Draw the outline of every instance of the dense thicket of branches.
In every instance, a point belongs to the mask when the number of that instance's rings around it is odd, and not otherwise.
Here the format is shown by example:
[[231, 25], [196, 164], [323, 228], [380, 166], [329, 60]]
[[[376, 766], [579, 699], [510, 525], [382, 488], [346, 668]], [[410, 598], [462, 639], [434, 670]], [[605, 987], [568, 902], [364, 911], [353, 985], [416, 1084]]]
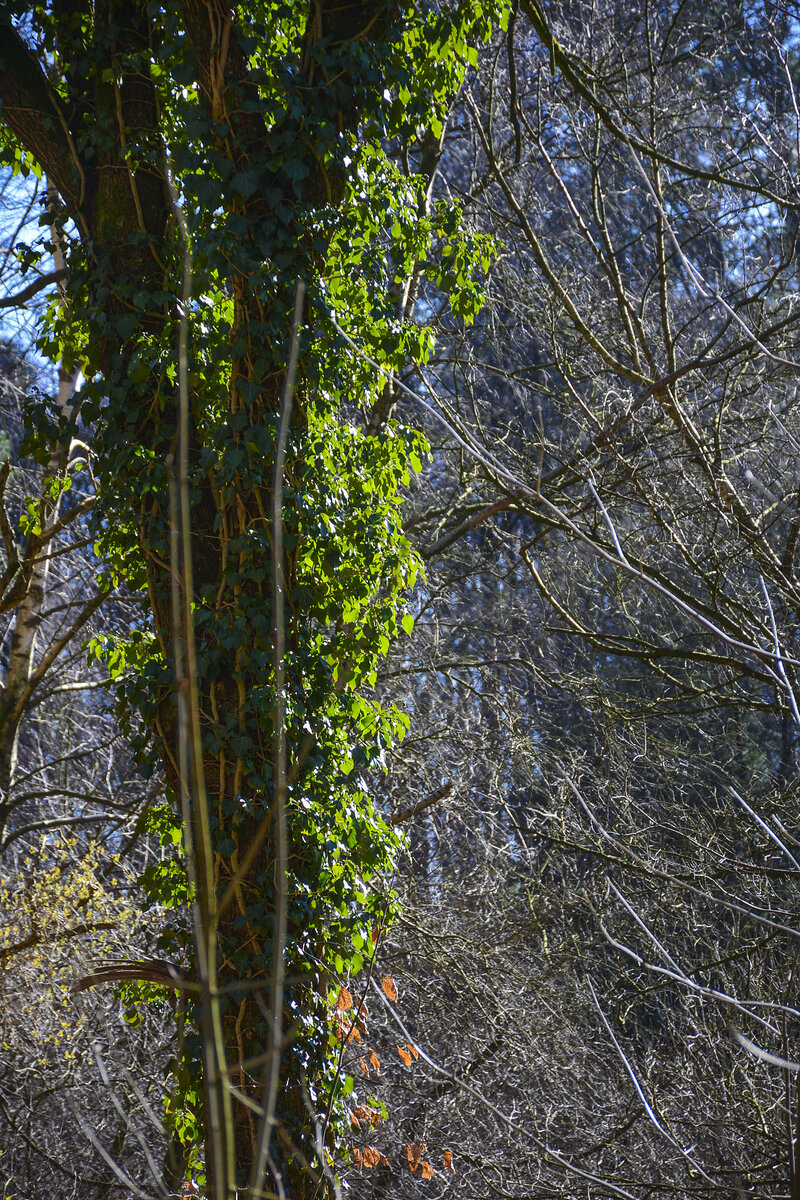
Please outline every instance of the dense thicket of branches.
[[[375, 961], [360, 973], [326, 959], [332, 994], [359, 1023], [341, 1052], [352, 1136], [335, 1165], [355, 1196], [470, 1195], [553, 1197], [741, 1196], [797, 1200], [800, 1033], [796, 913], [800, 854], [797, 771], [800, 494], [800, 25], [791, 2], [579, 3], [518, 0], [449, 104], [442, 140], [422, 128], [388, 131], [382, 149], [408, 175], [426, 175], [416, 219], [462, 205], [474, 247], [494, 246], [483, 311], [466, 327], [448, 296], [448, 257], [463, 290], [463, 253], [439, 233], [440, 271], [417, 261], [404, 285], [405, 314], [435, 325], [438, 348], [385, 382], [354, 353], [351, 369], [373, 375], [370, 413], [345, 394], [346, 418], [376, 431], [390, 414], [428, 435], [431, 459], [407, 484], [403, 526], [427, 573], [413, 594], [414, 632], [396, 641], [376, 679], [376, 697], [410, 717], [410, 732], [372, 764], [371, 791], [386, 821], [408, 832], [405, 858], [378, 886], [401, 894], [400, 916], [376, 935]], [[78, 816], [99, 822], [77, 836], [125, 857], [93, 866], [113, 905], [149, 856], [160, 855], [157, 830], [135, 824], [151, 792], [127, 774], [131, 762], [94, 675], [68, 711], [58, 689], [77, 680], [67, 649], [20, 729], [19, 789], [33, 771], [47, 781], [13, 811], [2, 879], [29, 878], [41, 822]], [[73, 1072], [41, 1056], [32, 1075], [22, 1070], [27, 1044], [13, 1042], [0, 1067], [15, 1099], [4, 1108], [14, 1191], [56, 1180], [57, 1145], [70, 1143], [101, 1196], [112, 1178], [70, 1114], [69, 1092], [107, 1062], [124, 1112], [85, 1114], [97, 1138], [146, 1189], [154, 1177], [134, 1132], [170, 1027], [152, 1008], [123, 1044], [107, 995], [87, 1019], [103, 1029], [94, 1059], [83, 1049]], [[75, 582], [94, 560], [76, 547], [46, 582], [51, 596], [32, 661], [89, 597]], [[113, 749], [80, 742], [73, 781], [94, 805], [76, 810], [41, 730], [55, 729], [68, 745], [89, 727]], [[114, 630], [129, 620], [127, 597], [88, 613], [91, 631]], [[136, 958], [150, 952], [146, 929], [132, 920], [113, 955]], [[33, 482], [11, 473], [8, 509]], [[378, 339], [339, 316], [373, 356]], [[59, 936], [51, 931], [48, 968], [59, 976]], [[42, 1133], [17, 1132], [38, 1103]], [[82, 511], [58, 535], [80, 542]], [[81, 507], [78, 483], [58, 518]], [[145, 1143], [164, 1156], [156, 1131], [141, 1129]], [[16, 448], [17, 417], [4, 421]]]
[[[414, 638], [384, 685], [410, 708], [414, 735], [392, 766], [396, 808], [418, 779], [425, 794], [451, 782], [453, 793], [414, 819], [405, 910], [393, 944], [393, 973], [405, 981], [409, 1027], [439, 1065], [466, 1077], [483, 1099], [419, 1065], [396, 1068], [385, 1102], [404, 1111], [406, 1140], [457, 1146], [467, 1191], [503, 1195], [726, 1195], [795, 1196], [796, 1077], [752, 1056], [731, 1038], [731, 1028], [783, 1059], [797, 1058], [796, 945], [798, 512], [797, 25], [788, 5], [521, 5], [452, 116], [439, 186], [465, 201], [477, 226], [497, 239], [499, 253], [477, 328], [460, 338], [444, 323], [441, 354], [422, 387], [462, 439], [429, 425], [437, 450], [408, 524], [429, 565]], [[366, 1194], [390, 1194], [395, 1184], [364, 1182]]]

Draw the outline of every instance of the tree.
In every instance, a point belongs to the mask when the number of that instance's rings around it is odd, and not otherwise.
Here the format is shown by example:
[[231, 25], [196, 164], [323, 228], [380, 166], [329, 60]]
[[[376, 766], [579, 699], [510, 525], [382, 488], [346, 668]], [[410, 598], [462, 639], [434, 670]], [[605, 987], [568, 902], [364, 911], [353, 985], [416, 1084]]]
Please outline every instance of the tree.
[[[92, 529], [110, 577], [148, 591], [150, 619], [110, 647], [114, 662], [127, 667], [122, 702], [141, 717], [140, 761], [164, 763], [174, 806], [158, 818], [185, 832], [188, 856], [147, 876], [151, 897], [177, 905], [193, 899], [194, 933], [178, 918], [161, 940], [173, 963], [165, 982], [188, 995], [190, 1019], [182, 1044], [174, 1128], [203, 1124], [209, 1195], [222, 1198], [238, 1187], [260, 1196], [267, 1177], [294, 1197], [316, 1193], [330, 1176], [320, 1114], [334, 1102], [336, 1041], [328, 1017], [333, 980], [361, 965], [372, 931], [390, 921], [394, 902], [386, 879], [398, 842], [363, 788], [362, 769], [403, 733], [405, 721], [364, 693], [398, 626], [419, 563], [399, 527], [400, 490], [424, 448], [414, 432], [388, 423], [392, 373], [411, 356], [424, 360], [430, 335], [412, 321], [419, 274], [443, 281], [431, 247], [457, 252], [460, 266], [449, 289], [454, 311], [470, 312], [475, 256], [465, 252], [455, 213], [428, 206], [446, 109], [490, 17], [464, 9], [407, 11], [391, 2], [307, 5], [126, 4], [8, 5], [2, 19], [2, 116], [7, 162], [43, 170], [58, 199], [47, 216], [64, 246], [67, 280], [40, 336], [40, 349], [84, 375], [79, 414], [38, 412], [40, 452], [83, 429], [91, 435], [97, 485]], [[368, 431], [355, 424], [356, 412], [373, 409]], [[204, 1101], [194, 1113], [201, 1059]]]

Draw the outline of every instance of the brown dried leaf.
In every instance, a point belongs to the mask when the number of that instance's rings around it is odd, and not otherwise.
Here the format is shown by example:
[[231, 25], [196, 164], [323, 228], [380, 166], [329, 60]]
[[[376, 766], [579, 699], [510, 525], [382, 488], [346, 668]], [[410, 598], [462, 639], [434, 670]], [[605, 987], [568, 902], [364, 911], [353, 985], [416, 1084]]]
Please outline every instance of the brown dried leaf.
[[[369, 1069], [364, 1059], [362, 1058], [359, 1065], [361, 1069], [366, 1076], [369, 1076]], [[369, 1058], [372, 1059], [372, 1054]]]
[[369, 1059], [370, 1063], [375, 1071], [377, 1075], [380, 1075], [380, 1060], [375, 1051], [374, 1050], [370, 1052]]
[[443, 1159], [444, 1167], [455, 1173], [455, 1169], [452, 1163], [452, 1152], [448, 1149], [443, 1150]]
[[358, 1019], [365, 1028], [369, 1018], [369, 1011], [366, 1003], [361, 996], [356, 995], [353, 999], [353, 1005]]
[[361, 1150], [357, 1147], [353, 1147], [352, 1150], [354, 1158], [360, 1170], [362, 1169], [362, 1158], [363, 1158]]
[[401, 1059], [406, 1066], [410, 1066], [412, 1062], [412, 1058], [408, 1051], [402, 1047], [398, 1045], [398, 1053]]
[[362, 1040], [360, 1033], [357, 1027], [354, 1024], [347, 1034], [347, 1042], [350, 1043], [354, 1041], [360, 1043]]
[[371, 938], [373, 945], [377, 944], [380, 933], [379, 929], [376, 926], [371, 932]]
[[384, 992], [390, 1001], [396, 1001], [398, 997], [396, 986], [392, 978], [388, 976], [384, 976], [381, 981], [381, 985]]
[[407, 1143], [406, 1148], [409, 1167], [413, 1175], [415, 1173], [422, 1159], [422, 1155], [426, 1147], [424, 1140], [417, 1143]]
[[339, 992], [336, 1007], [336, 1011], [347, 1011], [353, 1007], [353, 999], [351, 993], [346, 987], [342, 987]]
[[416, 1061], [419, 1057], [419, 1052], [413, 1044], [408, 1043], [408, 1049]]
[[434, 1171], [431, 1164], [427, 1161], [423, 1161], [420, 1167], [421, 1177], [425, 1179], [430, 1179], [433, 1177]]
[[381, 1112], [366, 1105], [359, 1105], [354, 1111], [355, 1116], [360, 1120], [369, 1122], [375, 1125], [381, 1118]]
[[357, 1115], [355, 1111], [348, 1110], [348, 1115], [351, 1122], [356, 1129], [360, 1129], [360, 1122]]
[[379, 1150], [375, 1147], [366, 1147], [364, 1152], [363, 1159], [365, 1166], [370, 1167], [377, 1166], [380, 1161], [382, 1156]]

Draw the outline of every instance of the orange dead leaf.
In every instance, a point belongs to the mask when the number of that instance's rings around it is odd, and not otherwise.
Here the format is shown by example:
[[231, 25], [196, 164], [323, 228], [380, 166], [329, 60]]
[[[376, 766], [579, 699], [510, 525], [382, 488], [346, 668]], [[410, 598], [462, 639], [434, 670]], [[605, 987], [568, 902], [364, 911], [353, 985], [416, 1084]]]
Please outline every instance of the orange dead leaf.
[[347, 1042], [349, 1043], [355, 1041], [359, 1043], [363, 1040], [357, 1027], [354, 1024], [349, 1031], [347, 1037]]
[[342, 987], [339, 992], [336, 1007], [336, 1011], [345, 1011], [351, 1009], [353, 1006], [353, 999], [351, 993], [346, 987]]
[[380, 1060], [374, 1050], [370, 1052], [369, 1059], [370, 1063], [377, 1074], [380, 1075]]
[[392, 978], [388, 976], [383, 976], [381, 983], [382, 989], [390, 1001], [396, 1001], [398, 997], [396, 986]]
[[371, 938], [373, 945], [377, 944], [380, 933], [379, 929], [376, 926], [371, 932]]
[[364, 1152], [363, 1156], [364, 1166], [371, 1167], [377, 1166], [381, 1160], [382, 1156], [379, 1150], [375, 1147], [367, 1147]]
[[351, 1122], [356, 1129], [360, 1129], [360, 1122], [355, 1112], [351, 1110], [348, 1110], [348, 1115]]
[[363, 998], [357, 995], [353, 998], [353, 1005], [359, 1021], [366, 1027], [369, 1017], [369, 1013], [367, 1005]]
[[409, 1168], [414, 1175], [422, 1159], [422, 1155], [426, 1147], [424, 1141], [416, 1143], [406, 1143], [406, 1149]]
[[406, 1066], [410, 1066], [412, 1062], [412, 1058], [408, 1051], [402, 1047], [398, 1045], [398, 1053], [401, 1059]]
[[443, 1159], [444, 1167], [455, 1173], [455, 1169], [452, 1163], [452, 1152], [448, 1149], [443, 1150]]
[[430, 1179], [433, 1177], [434, 1171], [430, 1163], [426, 1161], [423, 1161], [420, 1166], [421, 1177], [425, 1179]]
[[353, 1155], [356, 1162], [360, 1171], [362, 1168], [362, 1158], [363, 1158], [361, 1150], [357, 1147], [353, 1147]]
[[[368, 1076], [369, 1074], [369, 1069], [364, 1059], [362, 1058], [359, 1065], [364, 1074]], [[372, 1060], [372, 1055], [370, 1057]]]
[[413, 1044], [408, 1043], [408, 1049], [416, 1061], [419, 1057], [419, 1052]]
[[361, 1121], [367, 1121], [373, 1124], [377, 1124], [381, 1119], [382, 1115], [380, 1110], [372, 1108], [366, 1105], [359, 1105], [354, 1111], [354, 1115]]

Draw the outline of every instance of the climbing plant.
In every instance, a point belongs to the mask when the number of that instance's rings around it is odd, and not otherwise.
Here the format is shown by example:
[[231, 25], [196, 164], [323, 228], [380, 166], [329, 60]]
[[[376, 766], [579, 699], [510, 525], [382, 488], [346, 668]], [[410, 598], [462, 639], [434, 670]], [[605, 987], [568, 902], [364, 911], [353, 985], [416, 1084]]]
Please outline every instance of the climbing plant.
[[[175, 1189], [190, 1168], [211, 1195], [321, 1195], [331, 1186], [343, 1129], [335, 1004], [395, 910], [390, 879], [399, 840], [366, 790], [363, 774], [406, 730], [407, 718], [371, 699], [377, 664], [394, 638], [412, 632], [405, 603], [420, 566], [401, 528], [402, 491], [425, 457], [425, 440], [393, 417], [395, 376], [410, 361], [423, 367], [433, 347], [416, 301], [425, 287], [444, 292], [454, 318], [470, 318], [478, 308], [488, 246], [461, 230], [457, 208], [432, 203], [432, 188], [452, 99], [492, 24], [504, 20], [503, 4], [403, 5], [392, 0], [224, 5], [211, 0], [158, 3], [59, 0], [51, 5], [8, 3], [0, 20], [0, 116], [5, 160], [14, 170], [43, 170], [51, 186], [46, 228], [58, 228], [69, 275], [40, 329], [40, 352], [84, 373], [79, 413], [71, 419], [42, 405], [32, 415], [34, 450], [90, 430], [98, 498], [93, 521], [99, 577], [148, 593], [148, 619], [127, 635], [90, 646], [119, 681], [119, 704], [146, 771], [164, 763], [167, 797], [149, 818], [167, 853], [142, 879], [147, 896], [175, 914], [163, 930], [164, 984], [181, 994], [175, 1076], [166, 1119], [175, 1137], [166, 1180]], [[25, 252], [32, 265], [49, 250], [46, 238]]]

